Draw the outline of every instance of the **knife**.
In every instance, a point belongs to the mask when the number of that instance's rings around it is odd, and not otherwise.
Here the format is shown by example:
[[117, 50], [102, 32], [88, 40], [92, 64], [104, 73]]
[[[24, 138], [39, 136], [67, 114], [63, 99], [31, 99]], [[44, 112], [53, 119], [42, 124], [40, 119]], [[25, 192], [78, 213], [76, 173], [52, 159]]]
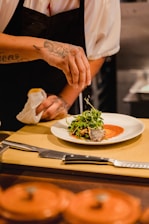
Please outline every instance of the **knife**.
[[128, 161], [120, 160], [109, 158], [93, 156], [85, 155], [80, 155], [72, 154], [70, 155], [64, 155], [63, 159], [62, 160], [64, 164], [89, 164], [106, 165], [112, 165], [116, 167], [129, 168], [149, 169], [149, 162], [140, 162]]
[[133, 168], [144, 169], [149, 169], [149, 162], [138, 162], [119, 160], [111, 158], [100, 157], [96, 156], [84, 155], [68, 153], [63, 151], [59, 151], [50, 149], [42, 148], [26, 144], [12, 141], [7, 140], [3, 140], [5, 141], [2, 141], [2, 145], [7, 145], [7, 146], [15, 149], [19, 149], [24, 151], [33, 152], [38, 152], [40, 157], [42, 158], [46, 158], [57, 159], [62, 160], [63, 164], [85, 164], [104, 165], [111, 165], [117, 167]]
[[33, 152], [38, 152], [39, 157], [44, 158], [60, 159], [62, 160], [64, 156], [64, 155], [68, 154], [66, 155], [71, 155], [71, 153], [49, 149], [43, 148], [38, 147], [27, 144], [22, 143], [8, 140], [3, 140], [1, 146], [2, 147], [4, 147], [6, 144], [8, 148], [9, 147], [13, 149], [16, 149], [24, 151]]

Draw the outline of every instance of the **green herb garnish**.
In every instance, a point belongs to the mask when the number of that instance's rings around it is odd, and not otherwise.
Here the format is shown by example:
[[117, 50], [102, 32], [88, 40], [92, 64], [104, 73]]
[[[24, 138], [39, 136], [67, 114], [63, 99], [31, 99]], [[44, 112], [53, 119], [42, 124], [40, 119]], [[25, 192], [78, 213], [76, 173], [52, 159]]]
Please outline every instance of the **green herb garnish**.
[[104, 121], [103, 123], [103, 118], [101, 116], [102, 112], [98, 110], [92, 105], [91, 104], [88, 99], [84, 99], [86, 102], [91, 108], [90, 110], [85, 110], [87, 111], [82, 112], [82, 114], [74, 116], [75, 119], [69, 124], [68, 129], [71, 134], [76, 136], [77, 137], [81, 138], [82, 137], [86, 139], [90, 139], [89, 132], [89, 128], [94, 129], [103, 129]]

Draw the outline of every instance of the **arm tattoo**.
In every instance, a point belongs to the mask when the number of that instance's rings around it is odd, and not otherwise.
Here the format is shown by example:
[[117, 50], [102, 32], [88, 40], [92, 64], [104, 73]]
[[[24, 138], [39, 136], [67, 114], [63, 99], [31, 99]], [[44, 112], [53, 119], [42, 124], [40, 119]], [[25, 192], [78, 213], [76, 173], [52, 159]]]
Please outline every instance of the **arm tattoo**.
[[68, 49], [63, 46], [61, 46], [63, 45], [57, 42], [54, 43], [54, 45], [52, 41], [45, 41], [44, 43], [44, 47], [48, 49], [49, 52], [54, 54], [56, 57], [56, 55], [61, 57], [65, 57], [68, 53]]
[[10, 55], [5, 54], [2, 52], [0, 52], [0, 64], [3, 64], [12, 63], [24, 61], [25, 60], [21, 59], [19, 55], [17, 54], [8, 54]]
[[[63, 44], [56, 42], [50, 41], [46, 40], [44, 43], [44, 48], [45, 48], [50, 52], [48, 53], [55, 55], [53, 56], [58, 56], [64, 58], [68, 53], [68, 49], [65, 47], [61, 45]], [[41, 48], [35, 45], [32, 46], [38, 51], [40, 51]]]

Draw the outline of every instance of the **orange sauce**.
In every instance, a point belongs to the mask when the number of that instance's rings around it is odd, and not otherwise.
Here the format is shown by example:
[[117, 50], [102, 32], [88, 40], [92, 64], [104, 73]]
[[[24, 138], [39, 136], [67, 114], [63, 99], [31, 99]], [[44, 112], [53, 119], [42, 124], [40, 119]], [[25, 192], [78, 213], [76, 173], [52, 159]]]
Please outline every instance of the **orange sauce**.
[[115, 137], [123, 132], [124, 130], [122, 127], [114, 125], [108, 124], [104, 124], [104, 129], [106, 133], [105, 134], [105, 139], [106, 139], [110, 138]]

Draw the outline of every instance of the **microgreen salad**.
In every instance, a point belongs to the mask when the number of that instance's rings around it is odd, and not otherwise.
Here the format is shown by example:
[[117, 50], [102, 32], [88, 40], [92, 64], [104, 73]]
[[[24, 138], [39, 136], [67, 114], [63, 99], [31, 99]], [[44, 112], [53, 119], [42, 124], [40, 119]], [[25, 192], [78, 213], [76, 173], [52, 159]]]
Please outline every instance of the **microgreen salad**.
[[78, 138], [82, 138], [94, 141], [100, 141], [104, 138], [105, 134], [104, 127], [104, 122], [102, 116], [102, 112], [98, 110], [90, 103], [88, 99], [85, 99], [86, 103], [92, 108], [89, 110], [87, 110], [83, 112], [79, 115], [74, 115], [74, 120], [69, 124], [68, 125], [68, 130], [71, 135], [76, 137]]

